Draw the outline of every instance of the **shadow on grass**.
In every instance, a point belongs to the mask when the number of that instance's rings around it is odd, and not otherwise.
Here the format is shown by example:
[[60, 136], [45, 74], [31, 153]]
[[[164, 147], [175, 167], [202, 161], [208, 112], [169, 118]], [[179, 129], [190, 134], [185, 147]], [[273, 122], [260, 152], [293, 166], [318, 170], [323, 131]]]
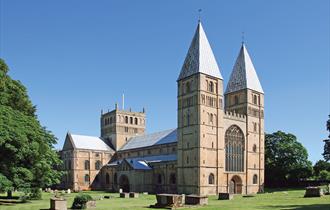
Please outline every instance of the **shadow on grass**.
[[316, 210], [314, 209], [321, 210], [329, 210], [330, 208], [330, 204], [312, 204], [308, 205], [279, 205], [265, 206], [265, 208], [270, 209], [275, 208], [273, 209], [288, 210]]

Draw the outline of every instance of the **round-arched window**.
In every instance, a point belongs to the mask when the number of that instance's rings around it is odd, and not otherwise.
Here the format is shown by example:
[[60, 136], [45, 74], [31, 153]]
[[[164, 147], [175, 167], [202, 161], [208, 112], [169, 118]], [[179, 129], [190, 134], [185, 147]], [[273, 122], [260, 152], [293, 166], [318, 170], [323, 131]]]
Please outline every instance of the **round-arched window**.
[[255, 174], [253, 177], [253, 184], [257, 184], [258, 182], [258, 176]]
[[210, 184], [214, 184], [214, 175], [215, 174], [211, 173], [208, 178], [208, 183]]

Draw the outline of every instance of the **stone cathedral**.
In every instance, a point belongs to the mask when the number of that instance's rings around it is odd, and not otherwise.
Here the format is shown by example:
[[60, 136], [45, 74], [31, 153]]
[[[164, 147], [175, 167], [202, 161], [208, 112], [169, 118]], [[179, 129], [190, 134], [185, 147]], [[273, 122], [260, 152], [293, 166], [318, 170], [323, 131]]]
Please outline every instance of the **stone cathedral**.
[[200, 20], [177, 80], [177, 128], [149, 134], [145, 133], [146, 123], [146, 113], [144, 109], [140, 112], [135, 112], [121, 109], [116, 105], [115, 109], [101, 114], [100, 121], [101, 133], [100, 137], [86, 136], [67, 133], [63, 148], [60, 152], [66, 172], [62, 180], [61, 187], [77, 191], [81, 190], [98, 189], [113, 191], [121, 189], [126, 192], [170, 193], [208, 195], [223, 192], [242, 194], [262, 192], [264, 183], [264, 93], [244, 42], [241, 47], [226, 88], [224, 89], [222, 75]]

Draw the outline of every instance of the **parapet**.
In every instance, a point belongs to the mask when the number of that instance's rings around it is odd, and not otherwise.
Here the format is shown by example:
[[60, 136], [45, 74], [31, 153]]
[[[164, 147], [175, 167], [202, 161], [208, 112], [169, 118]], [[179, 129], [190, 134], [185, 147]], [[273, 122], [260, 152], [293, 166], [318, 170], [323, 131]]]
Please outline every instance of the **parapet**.
[[224, 111], [224, 118], [235, 120], [237, 120], [245, 122], [246, 120], [246, 115], [237, 113], [235, 112], [228, 111]]

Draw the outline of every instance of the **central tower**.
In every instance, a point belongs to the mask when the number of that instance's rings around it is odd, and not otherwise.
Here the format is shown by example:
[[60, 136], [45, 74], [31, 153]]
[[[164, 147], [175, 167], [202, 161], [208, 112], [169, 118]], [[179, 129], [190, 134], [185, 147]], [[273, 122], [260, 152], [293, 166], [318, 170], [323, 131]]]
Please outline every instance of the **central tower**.
[[218, 189], [219, 159], [220, 138], [223, 134], [221, 125], [223, 118], [223, 80], [218, 66], [207, 38], [200, 21], [199, 20], [198, 25], [177, 81], [178, 85], [178, 155], [177, 159], [178, 185], [178, 192], [188, 194], [204, 194], [217, 193]]

